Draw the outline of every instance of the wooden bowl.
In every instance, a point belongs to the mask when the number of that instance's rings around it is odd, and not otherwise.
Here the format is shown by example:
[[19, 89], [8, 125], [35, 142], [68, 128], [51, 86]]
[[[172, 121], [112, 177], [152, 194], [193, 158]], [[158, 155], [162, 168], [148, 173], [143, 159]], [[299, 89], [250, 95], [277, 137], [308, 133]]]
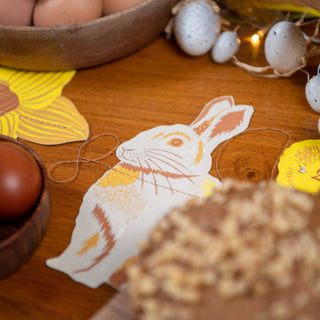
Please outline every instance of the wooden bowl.
[[147, 0], [127, 10], [83, 23], [71, 25], [48, 27], [28, 27], [0, 25], [0, 64], [7, 67], [30, 70], [43, 71], [52, 71], [76, 69], [94, 66], [115, 60], [125, 56], [145, 46], [155, 39], [164, 29], [171, 16], [171, 8], [180, 0]]
[[43, 179], [43, 186], [39, 200], [34, 210], [22, 218], [14, 221], [6, 222], [0, 222], [0, 279], [6, 277], [20, 267], [30, 257], [41, 241], [45, 233], [49, 223], [50, 218], [51, 204], [49, 187], [49, 183], [46, 170], [40, 159], [34, 151], [24, 144], [14, 139], [1, 135], [0, 136], [0, 141], [6, 141], [18, 145], [27, 151], [37, 162], [41, 171]]

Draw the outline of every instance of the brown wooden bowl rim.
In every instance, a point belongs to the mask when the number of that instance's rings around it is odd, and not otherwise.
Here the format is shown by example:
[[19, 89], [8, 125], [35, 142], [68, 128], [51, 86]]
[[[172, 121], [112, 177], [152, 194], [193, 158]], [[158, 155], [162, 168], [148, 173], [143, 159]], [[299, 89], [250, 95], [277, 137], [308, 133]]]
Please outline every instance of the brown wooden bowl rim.
[[41, 32], [48, 33], [52, 32], [52, 28], [56, 31], [65, 31], [70, 29], [79, 28], [81, 29], [89, 26], [114, 20], [118, 18], [119, 16], [123, 16], [133, 11], [138, 11], [143, 8], [149, 5], [152, 2], [159, 1], [161, 0], [145, 0], [140, 3], [132, 7], [122, 11], [112, 14], [89, 20], [84, 22], [72, 24], [41, 27], [35, 26], [15, 26], [0, 24], [0, 30], [6, 30], [29, 33], [32, 32]]
[[24, 231], [26, 229], [31, 225], [32, 225], [38, 214], [40, 213], [43, 202], [47, 200], [51, 196], [47, 197], [50, 193], [49, 188], [49, 182], [47, 174], [45, 167], [40, 158], [30, 147], [23, 143], [13, 138], [6, 136], [0, 134], [0, 141], [4, 141], [12, 143], [21, 147], [29, 153], [36, 161], [41, 171], [43, 182], [43, 184], [40, 197], [36, 206], [34, 210], [20, 228], [7, 238], [0, 242], [0, 250], [5, 248], [9, 246], [15, 239], [15, 238], [20, 236]]

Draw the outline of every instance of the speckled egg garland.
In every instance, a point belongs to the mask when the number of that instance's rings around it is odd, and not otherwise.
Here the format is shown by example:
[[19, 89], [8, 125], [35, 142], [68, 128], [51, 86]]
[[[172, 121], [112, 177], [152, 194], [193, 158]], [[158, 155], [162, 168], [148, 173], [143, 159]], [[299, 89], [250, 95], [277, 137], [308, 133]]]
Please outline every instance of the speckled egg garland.
[[320, 66], [319, 64], [317, 75], [312, 77], [307, 83], [305, 88], [305, 92], [307, 100], [312, 109], [317, 112], [320, 113]]
[[211, 52], [211, 56], [213, 61], [217, 63], [224, 63], [230, 60], [237, 52], [240, 46], [241, 41], [238, 37], [237, 33], [234, 31], [223, 31], [218, 37], [215, 43]]
[[211, 49], [217, 37], [220, 32], [221, 26], [220, 18], [219, 14], [214, 11], [212, 5], [205, 0], [198, 0], [186, 3], [177, 13], [174, 20], [173, 32], [176, 40], [181, 49], [186, 53], [192, 56], [199, 56], [209, 52]]
[[[269, 65], [264, 67], [255, 67], [239, 61], [235, 56], [239, 49], [241, 42], [236, 31], [227, 31], [221, 32], [221, 18], [219, 14], [219, 9], [214, 1], [204, 0], [183, 0], [176, 6], [178, 10], [173, 20], [173, 33], [178, 44], [183, 51], [189, 55], [194, 56], [200, 56], [211, 51], [211, 58], [216, 63], [224, 63], [233, 58], [233, 62], [238, 66], [248, 71], [253, 74], [268, 78], [289, 77], [297, 71], [303, 69], [307, 64], [307, 60], [309, 56], [308, 41], [299, 26], [301, 25], [302, 19], [294, 23], [290, 21], [282, 21], [274, 24], [270, 29], [265, 39], [264, 50], [265, 57]], [[318, 68], [318, 74], [309, 80], [306, 85], [305, 92], [307, 100], [313, 110], [320, 113], [320, 72]], [[273, 74], [262, 74], [271, 70]], [[172, 30], [170, 26], [169, 31], [170, 36]], [[319, 121], [319, 133], [320, 131], [320, 119]]]
[[265, 56], [268, 62], [273, 68], [277, 73], [284, 74], [301, 66], [304, 62], [306, 57], [307, 51], [307, 42], [301, 30], [298, 26], [293, 23], [289, 21], [282, 21], [275, 24], [269, 31], [265, 41]]

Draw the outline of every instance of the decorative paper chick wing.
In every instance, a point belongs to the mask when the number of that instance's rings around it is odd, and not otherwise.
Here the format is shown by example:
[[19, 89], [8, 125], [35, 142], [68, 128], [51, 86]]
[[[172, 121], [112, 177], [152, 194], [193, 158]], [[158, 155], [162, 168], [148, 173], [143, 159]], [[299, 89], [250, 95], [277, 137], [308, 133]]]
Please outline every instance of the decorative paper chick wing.
[[279, 173], [276, 181], [281, 185], [289, 187], [293, 187], [302, 191], [317, 194], [320, 192], [320, 142], [319, 138], [314, 140], [306, 140], [294, 143], [288, 148], [285, 151], [281, 157], [278, 165]]
[[14, 138], [20, 138], [37, 143], [46, 145], [59, 144], [67, 142], [86, 140], [89, 134], [89, 127], [86, 121], [78, 111], [74, 104], [67, 98], [61, 95], [63, 87], [70, 81], [76, 71], [47, 72], [40, 72], [24, 71], [1, 67], [0, 70], [0, 134], [7, 135]]
[[253, 107], [245, 105], [234, 105], [234, 99], [230, 96], [215, 98], [207, 104], [193, 123], [189, 126], [180, 124], [169, 126], [161, 126], [142, 132], [132, 139], [120, 145], [117, 150], [117, 156], [120, 161], [115, 167], [105, 173], [87, 192], [83, 200], [69, 246], [59, 257], [47, 260], [48, 266], [66, 273], [75, 280], [94, 288], [105, 282], [117, 288], [122, 288], [125, 282], [124, 269], [139, 253], [139, 244], [146, 239], [150, 231], [161, 218], [172, 208], [181, 205], [187, 200], [195, 196], [203, 196], [221, 183], [217, 179], [208, 174], [212, 164], [211, 153], [220, 143], [244, 131], [249, 124], [253, 111]]

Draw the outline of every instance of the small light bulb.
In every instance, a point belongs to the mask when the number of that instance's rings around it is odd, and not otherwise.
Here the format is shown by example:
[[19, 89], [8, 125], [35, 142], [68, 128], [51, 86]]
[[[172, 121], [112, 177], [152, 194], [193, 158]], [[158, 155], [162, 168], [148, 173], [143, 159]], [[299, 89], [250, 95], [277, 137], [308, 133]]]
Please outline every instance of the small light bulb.
[[252, 44], [256, 44], [260, 42], [260, 38], [259, 34], [255, 33], [255, 34], [251, 36], [251, 40]]

